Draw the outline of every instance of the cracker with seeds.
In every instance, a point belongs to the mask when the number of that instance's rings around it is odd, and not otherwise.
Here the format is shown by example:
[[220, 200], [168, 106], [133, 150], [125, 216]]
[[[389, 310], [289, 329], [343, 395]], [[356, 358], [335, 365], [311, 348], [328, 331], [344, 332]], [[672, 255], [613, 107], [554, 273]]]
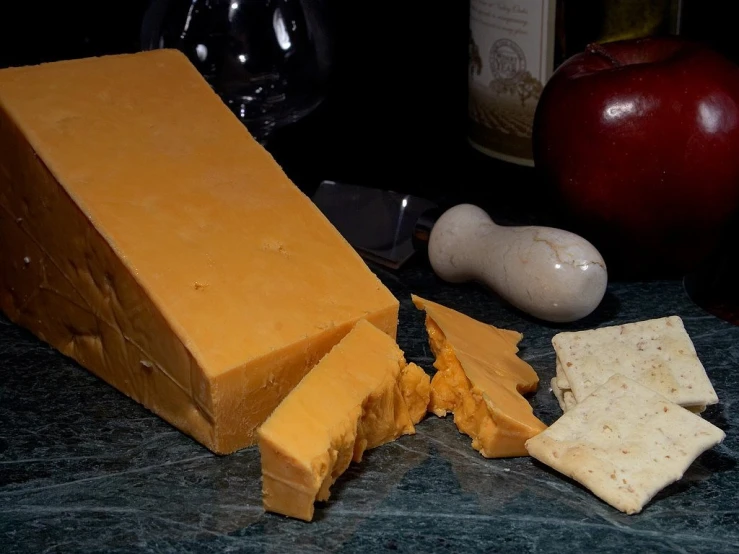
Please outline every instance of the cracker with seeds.
[[[577, 404], [576, 400], [561, 366], [559, 359], [557, 358], [555, 363], [556, 365], [556, 375], [551, 381], [550, 386], [563, 412], [565, 412], [573, 407]], [[690, 405], [682, 406], [694, 413], [699, 414], [705, 411], [707, 405], [703, 404], [701, 405]]]
[[555, 377], [550, 381], [550, 386], [563, 412], [565, 412], [573, 407], [577, 403], [574, 396], [569, 388], [560, 388], [558, 379]]
[[696, 409], [718, 403], [718, 398], [680, 317], [671, 316], [661, 318], [583, 331], [558, 333], [552, 340], [562, 375], [556, 379], [560, 390], [571, 390], [576, 402], [582, 402], [591, 392], [604, 383], [614, 374], [621, 374], [640, 383], [679, 405]]
[[723, 431], [699, 416], [668, 400], [651, 389], [623, 375], [616, 373], [544, 431], [526, 441], [525, 446], [530, 455], [546, 465], [578, 482], [606, 503], [627, 514], [637, 514], [663, 488], [681, 478], [687, 469], [699, 455], [722, 441], [726, 435]]
[[[567, 379], [566, 375], [562, 369], [560, 360], [557, 356], [555, 363], [555, 378], [557, 382], [557, 385], [560, 390], [571, 390], [569, 382]], [[555, 349], [556, 352], [556, 346]]]
[[555, 397], [558, 402], [560, 407], [563, 412], [566, 412], [567, 409], [562, 392], [562, 391], [558, 386], [556, 377], [550, 381], [550, 388]]

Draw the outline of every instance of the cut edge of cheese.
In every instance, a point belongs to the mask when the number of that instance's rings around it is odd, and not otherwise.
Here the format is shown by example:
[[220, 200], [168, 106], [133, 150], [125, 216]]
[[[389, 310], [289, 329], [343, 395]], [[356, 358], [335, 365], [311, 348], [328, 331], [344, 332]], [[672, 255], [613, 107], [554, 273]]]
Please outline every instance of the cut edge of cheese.
[[258, 430], [262, 475], [263, 506], [264, 510], [307, 521], [314, 519], [314, 502], [329, 500], [331, 486], [353, 461], [360, 462], [365, 451], [397, 439], [402, 435], [415, 434], [415, 426], [426, 413], [430, 393], [429, 376], [413, 363], [407, 364], [402, 351], [393, 339], [365, 320], [360, 320], [353, 328], [300, 382], [286, 397]]
[[520, 391], [534, 391], [538, 385], [538, 377], [532, 367], [516, 356], [517, 344], [523, 336], [517, 333], [498, 329], [440, 305], [412, 295], [413, 304], [419, 309], [426, 312], [426, 327], [431, 348], [435, 356], [434, 368], [438, 369], [431, 382], [431, 399], [429, 410], [441, 418], [452, 411], [457, 428], [472, 438], [472, 447], [487, 458], [528, 456], [524, 443], [548, 427], [533, 414], [533, 408]]
[[[307, 197], [292, 184], [266, 150], [259, 146], [181, 53], [163, 50], [0, 70], [0, 309], [12, 320], [213, 451], [224, 455], [255, 443], [257, 428], [305, 373], [361, 319], [367, 319], [395, 339], [399, 303]], [[325, 297], [310, 299], [316, 318], [303, 317], [298, 303], [277, 310], [236, 300], [261, 296], [238, 285], [245, 275], [237, 269], [254, 255], [268, 298], [277, 298], [280, 291], [270, 289], [282, 274], [294, 276], [325, 266]], [[207, 180], [210, 164], [206, 154], [180, 158], [193, 134], [171, 134], [188, 119], [218, 147], [218, 140], [244, 146], [239, 156], [224, 159], [236, 169], [214, 168], [252, 178], [236, 188]], [[265, 222], [280, 221], [279, 204], [265, 208], [263, 216], [248, 201], [254, 191], [276, 203], [277, 190], [306, 232], [280, 237], [279, 223], [267, 229], [256, 253], [242, 250], [254, 229], [238, 211], [241, 204]], [[152, 137], [140, 137], [143, 141], [162, 141], [162, 152], [125, 141], [129, 123], [146, 129], [150, 120]], [[204, 175], [187, 183], [154, 179], [190, 164]], [[73, 141], [92, 146], [89, 161], [62, 140], [66, 132]], [[306, 258], [310, 249], [302, 243], [323, 251], [319, 265]], [[219, 184], [223, 198], [212, 201], [206, 198]], [[84, 76], [89, 70], [90, 79], [55, 79], [61, 75]], [[198, 239], [214, 245], [211, 251], [197, 247]], [[271, 278], [268, 271], [270, 262], [280, 267]], [[135, 198], [141, 205], [127, 206], [126, 199]], [[101, 99], [111, 89], [121, 94]], [[229, 211], [220, 221], [218, 209]], [[356, 283], [356, 290], [349, 290], [346, 282]], [[179, 86], [176, 98], [170, 92]]]
[[483, 389], [491, 384], [490, 379], [494, 377], [515, 383], [516, 390], [522, 394], [533, 392], [538, 388], [539, 378], [534, 369], [517, 355], [519, 342], [523, 338], [522, 334], [513, 330], [503, 329], [487, 324], [447, 307], [411, 294], [412, 300], [417, 309], [425, 311], [441, 329], [448, 340], [453, 343], [455, 354], [470, 363], [465, 365], [465, 369], [473, 383]]

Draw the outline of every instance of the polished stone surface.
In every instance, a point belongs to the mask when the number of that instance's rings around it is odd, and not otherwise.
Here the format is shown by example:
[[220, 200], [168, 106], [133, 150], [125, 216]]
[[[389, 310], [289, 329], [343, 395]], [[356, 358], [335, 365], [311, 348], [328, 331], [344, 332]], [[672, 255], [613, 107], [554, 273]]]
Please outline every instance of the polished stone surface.
[[428, 259], [435, 273], [444, 280], [453, 283], [477, 281], [489, 287], [513, 306], [537, 318], [552, 322], [573, 322], [590, 314], [600, 305], [606, 290], [608, 279], [605, 262], [598, 250], [584, 238], [568, 231], [551, 227], [536, 225], [505, 226], [496, 224], [486, 212], [476, 205], [460, 204], [444, 212], [433, 226], [428, 243]]
[[353, 464], [334, 486], [330, 501], [318, 506], [314, 523], [305, 523], [261, 511], [258, 450], [250, 448], [226, 457], [218, 457], [0, 316], [0, 552], [374, 552], [385, 551], [410, 552], [697, 552], [718, 553], [739, 551], [739, 451], [733, 402], [739, 399], [739, 329], [709, 315], [691, 303], [680, 282], [611, 283], [601, 306], [584, 321], [560, 325], [540, 323], [505, 305], [479, 285], [448, 285], [420, 265], [393, 272], [372, 266], [402, 302], [398, 341], [408, 357], [432, 373], [432, 362], [423, 327], [423, 314], [412, 307], [410, 292], [444, 304], [484, 321], [523, 332], [520, 354], [539, 372], [542, 386], [532, 399], [536, 415], [550, 424], [561, 412], [547, 385], [555, 370], [551, 337], [561, 329], [579, 329], [676, 314], [681, 316], [722, 402], [703, 414], [728, 434], [723, 443], [700, 457], [680, 481], [663, 490], [639, 515], [626, 516], [597, 499], [585, 489], [529, 458], [486, 460], [470, 447], [468, 438], [458, 433], [451, 418], [439, 419], [432, 415], [417, 426], [417, 433], [369, 452], [360, 464]]

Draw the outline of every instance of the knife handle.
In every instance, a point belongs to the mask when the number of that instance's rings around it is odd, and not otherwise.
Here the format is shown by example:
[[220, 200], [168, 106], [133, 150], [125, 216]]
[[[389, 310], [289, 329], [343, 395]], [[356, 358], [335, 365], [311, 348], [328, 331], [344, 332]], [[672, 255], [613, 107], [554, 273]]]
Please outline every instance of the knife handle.
[[460, 204], [444, 212], [434, 224], [429, 237], [428, 256], [434, 272], [443, 280], [454, 283], [476, 281], [484, 284], [513, 306], [539, 319], [554, 322], [572, 322], [587, 316], [599, 305], [605, 293], [608, 279], [606, 265], [601, 255], [593, 245], [582, 237], [564, 230], [540, 226], [502, 226], [495, 224], [485, 211], [471, 204]]

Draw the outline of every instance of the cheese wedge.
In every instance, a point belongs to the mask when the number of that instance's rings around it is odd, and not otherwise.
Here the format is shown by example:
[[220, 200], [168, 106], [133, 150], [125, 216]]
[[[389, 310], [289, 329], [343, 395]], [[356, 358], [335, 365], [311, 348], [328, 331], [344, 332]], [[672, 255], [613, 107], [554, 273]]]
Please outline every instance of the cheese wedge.
[[538, 376], [531, 366], [517, 356], [517, 344], [523, 338], [521, 334], [510, 330], [500, 329], [476, 320], [454, 310], [413, 295], [412, 300], [417, 308], [426, 312], [426, 326], [431, 348], [436, 358], [433, 366], [438, 370], [431, 382], [431, 396], [429, 410], [441, 418], [452, 411], [457, 428], [472, 438], [472, 447], [488, 458], [527, 456], [525, 441], [546, 429], [546, 425], [534, 416], [532, 407], [522, 395], [536, 390], [539, 382]]
[[12, 319], [215, 452], [225, 454], [255, 443], [257, 428], [304, 374], [363, 317], [394, 338], [399, 304], [343, 238], [226, 107], [184, 55], [171, 49], [0, 70], [0, 308]]
[[391, 338], [366, 321], [360, 320], [351, 332], [312, 369], [278, 407], [258, 431], [263, 481], [263, 503], [265, 510], [308, 521], [313, 520], [314, 502], [329, 500], [331, 486], [353, 461], [360, 462], [365, 451], [416, 431], [414, 426], [425, 414], [429, 398], [429, 377], [415, 364], [406, 364], [403, 353]]

